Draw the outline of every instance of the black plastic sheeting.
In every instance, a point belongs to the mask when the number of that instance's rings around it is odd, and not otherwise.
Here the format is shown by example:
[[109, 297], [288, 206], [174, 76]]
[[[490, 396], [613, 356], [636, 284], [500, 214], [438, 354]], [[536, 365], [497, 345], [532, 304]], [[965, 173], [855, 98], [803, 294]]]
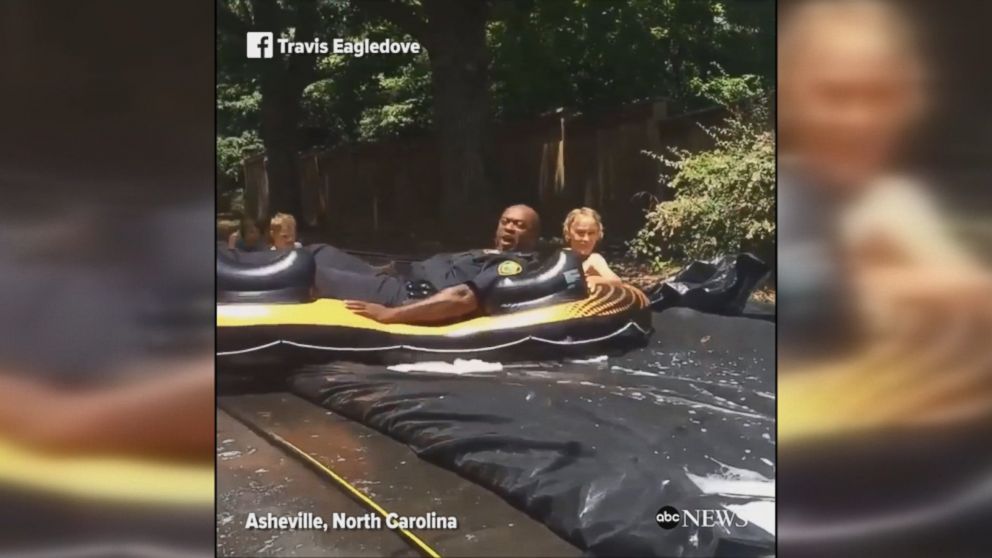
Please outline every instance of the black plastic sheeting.
[[[741, 315], [745, 313], [750, 295], [770, 271], [769, 267], [760, 259], [750, 254], [744, 253], [731, 256], [724, 256], [708, 261], [694, 261], [681, 270], [675, 275], [645, 290], [651, 300], [652, 308], [658, 311], [673, 307], [685, 307], [707, 312], [725, 315]], [[757, 312], [762, 318], [773, 319], [773, 314], [769, 312]]]
[[763, 320], [705, 314], [680, 307], [654, 314], [655, 335], [650, 347], [616, 358], [577, 362], [535, 363], [507, 366], [498, 372], [459, 374], [391, 371], [387, 368], [340, 363], [306, 370], [289, 380], [293, 392], [333, 411], [370, 426], [409, 445], [420, 456], [486, 487], [589, 554], [597, 556], [762, 556], [774, 554], [774, 535], [759, 525], [661, 528], [654, 517], [663, 505], [681, 510], [771, 508], [774, 501], [775, 453], [775, 325]]
[[958, 425], [924, 431], [889, 432], [883, 437], [869, 435], [844, 437], [803, 446], [793, 446], [793, 451], [783, 454], [789, 472], [781, 477], [783, 497], [778, 506], [778, 517], [782, 535], [779, 544], [783, 556], [806, 558], [875, 557], [925, 558], [939, 556], [992, 556], [992, 541], [986, 534], [992, 511], [992, 476], [988, 467], [992, 459], [992, 424], [977, 422], [963, 429]]
[[95, 557], [140, 558], [165, 557], [203, 558], [215, 556], [216, 518], [213, 506], [159, 506], [142, 503], [126, 504], [74, 498], [3, 485], [0, 489], [0, 520], [3, 526], [0, 541], [0, 556]]

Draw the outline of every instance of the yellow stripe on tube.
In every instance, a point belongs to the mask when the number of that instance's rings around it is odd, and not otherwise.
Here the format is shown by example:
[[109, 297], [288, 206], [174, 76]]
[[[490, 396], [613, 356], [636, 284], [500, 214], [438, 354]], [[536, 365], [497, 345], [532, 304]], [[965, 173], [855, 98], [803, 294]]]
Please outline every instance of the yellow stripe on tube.
[[[555, 323], [575, 319], [577, 315], [589, 315], [579, 311], [588, 308], [590, 303], [609, 303], [618, 295], [607, 289], [599, 289], [585, 300], [565, 303], [506, 315], [480, 317], [454, 324], [439, 326], [422, 326], [399, 324], [383, 324], [355, 314], [346, 309], [342, 301], [331, 299], [322, 299], [307, 303], [293, 304], [222, 304], [217, 306], [217, 325], [220, 328], [254, 326], [294, 325], [335, 326], [378, 331], [399, 335], [445, 335], [454, 337], [482, 332], [519, 328], [539, 324]], [[642, 299], [636, 295], [628, 297], [628, 308], [641, 307]], [[617, 289], [633, 291], [634, 287], [624, 286]]]
[[40, 454], [0, 439], [0, 485], [9, 485], [52, 493], [58, 495], [112, 502], [200, 506], [213, 506], [215, 493], [214, 472], [213, 464], [199, 465], [182, 465], [109, 457], [77, 456], [53, 456]]

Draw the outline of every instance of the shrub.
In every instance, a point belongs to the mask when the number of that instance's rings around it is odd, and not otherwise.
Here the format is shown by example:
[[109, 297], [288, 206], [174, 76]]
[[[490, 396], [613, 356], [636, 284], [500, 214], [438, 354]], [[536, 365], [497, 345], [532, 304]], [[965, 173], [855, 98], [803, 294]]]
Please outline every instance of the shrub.
[[243, 133], [239, 136], [218, 137], [216, 141], [216, 153], [218, 178], [222, 179], [231, 184], [241, 184], [242, 160], [249, 154], [262, 151], [263, 145], [257, 134], [251, 130]]
[[658, 268], [677, 262], [708, 258], [747, 250], [769, 260], [774, 256], [775, 222], [775, 147], [770, 125], [767, 95], [754, 96], [757, 83], [749, 78], [722, 78], [697, 85], [703, 94], [727, 107], [729, 116], [722, 125], [704, 129], [714, 142], [713, 149], [695, 152], [684, 149], [669, 149], [669, 156], [644, 152], [665, 167], [659, 180], [674, 192], [674, 199], [653, 203], [646, 213], [646, 223], [629, 245], [634, 255], [647, 258]]

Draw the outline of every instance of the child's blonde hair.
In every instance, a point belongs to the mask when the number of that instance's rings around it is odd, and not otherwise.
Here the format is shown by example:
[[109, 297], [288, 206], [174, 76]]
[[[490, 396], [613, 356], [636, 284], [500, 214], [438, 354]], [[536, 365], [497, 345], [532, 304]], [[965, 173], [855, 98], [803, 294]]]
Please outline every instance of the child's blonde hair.
[[292, 215], [284, 213], [278, 213], [272, 217], [269, 226], [270, 234], [279, 234], [284, 228], [296, 231], [296, 220]]
[[599, 230], [599, 240], [602, 240], [605, 234], [605, 230], [600, 215], [596, 210], [586, 207], [582, 207], [573, 210], [568, 213], [563, 224], [563, 237], [566, 242], [570, 241], [570, 229], [576, 219], [580, 216], [591, 217], [596, 223]]

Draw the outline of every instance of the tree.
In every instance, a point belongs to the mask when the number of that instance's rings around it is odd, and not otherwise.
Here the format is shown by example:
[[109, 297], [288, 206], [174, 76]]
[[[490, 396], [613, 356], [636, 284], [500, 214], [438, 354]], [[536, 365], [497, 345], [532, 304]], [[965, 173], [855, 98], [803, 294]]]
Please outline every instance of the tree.
[[726, 107], [729, 116], [722, 125], [706, 129], [715, 144], [711, 149], [695, 152], [684, 149], [671, 149], [668, 155], [646, 153], [669, 170], [659, 177], [675, 192], [674, 199], [657, 202], [646, 213], [646, 223], [630, 244], [633, 254], [650, 259], [658, 268], [671, 261], [683, 262], [694, 259], [705, 259], [742, 251], [751, 251], [767, 261], [774, 260], [775, 224], [775, 146], [769, 112], [769, 96], [755, 76], [731, 77], [725, 76], [710, 80], [693, 80], [691, 85], [697, 92]]
[[[229, 57], [240, 51], [241, 62], [231, 65], [249, 75], [257, 85], [260, 96], [258, 107], [259, 134], [266, 153], [271, 212], [284, 212], [299, 216], [301, 209], [301, 199], [297, 169], [297, 157], [302, 145], [299, 125], [302, 118], [301, 103], [304, 89], [316, 79], [316, 58], [311, 56], [296, 56], [249, 60], [243, 56], [244, 46], [242, 41], [240, 48], [231, 47]], [[277, 37], [290, 35], [293, 41], [311, 41], [319, 24], [318, 2], [314, 0], [286, 3], [275, 0], [219, 0], [217, 9], [219, 33], [235, 39], [227, 42], [237, 44], [251, 30], [270, 31]]]
[[[774, 74], [774, 0], [731, 1], [713, 0], [630, 0], [619, 2], [576, 0], [218, 0], [218, 166], [225, 183], [235, 186], [241, 171], [238, 157], [262, 145], [269, 156], [273, 209], [299, 206], [295, 160], [300, 150], [339, 146], [435, 132], [441, 159], [441, 197], [436, 201], [449, 233], [478, 232], [477, 213], [491, 209], [503, 185], [488, 156], [491, 122], [527, 119], [562, 108], [585, 113], [609, 111], [630, 102], [659, 97], [670, 99], [672, 112], [709, 106], [711, 102], [690, 87], [694, 80], [710, 78], [714, 61], [733, 76], [755, 74], [769, 87]], [[416, 40], [426, 49], [422, 54], [356, 57], [338, 54], [282, 57], [278, 60], [245, 60], [244, 32], [251, 29], [279, 31], [298, 40], [312, 33], [323, 39]], [[311, 22], [309, 30], [297, 23]]]
[[417, 5], [393, 0], [377, 2], [361, 2], [356, 4], [371, 15], [387, 20], [411, 36], [425, 47], [429, 55], [433, 96], [433, 112], [440, 154], [442, 188], [441, 215], [450, 232], [457, 233], [475, 229], [480, 215], [492, 208], [493, 183], [488, 165], [490, 105], [486, 26], [490, 10], [486, 0], [424, 0]]
[[690, 88], [691, 80], [709, 75], [715, 62], [730, 75], [759, 74], [769, 86], [774, 73], [774, 1], [652, 0], [628, 0], [623, 2], [573, 1], [535, 2], [495, 2], [489, 28], [489, 46], [492, 60], [491, 77], [496, 118], [505, 119], [529, 118], [561, 107], [586, 113], [607, 110], [638, 100], [663, 97], [673, 102], [674, 111], [702, 108], [712, 102]]

